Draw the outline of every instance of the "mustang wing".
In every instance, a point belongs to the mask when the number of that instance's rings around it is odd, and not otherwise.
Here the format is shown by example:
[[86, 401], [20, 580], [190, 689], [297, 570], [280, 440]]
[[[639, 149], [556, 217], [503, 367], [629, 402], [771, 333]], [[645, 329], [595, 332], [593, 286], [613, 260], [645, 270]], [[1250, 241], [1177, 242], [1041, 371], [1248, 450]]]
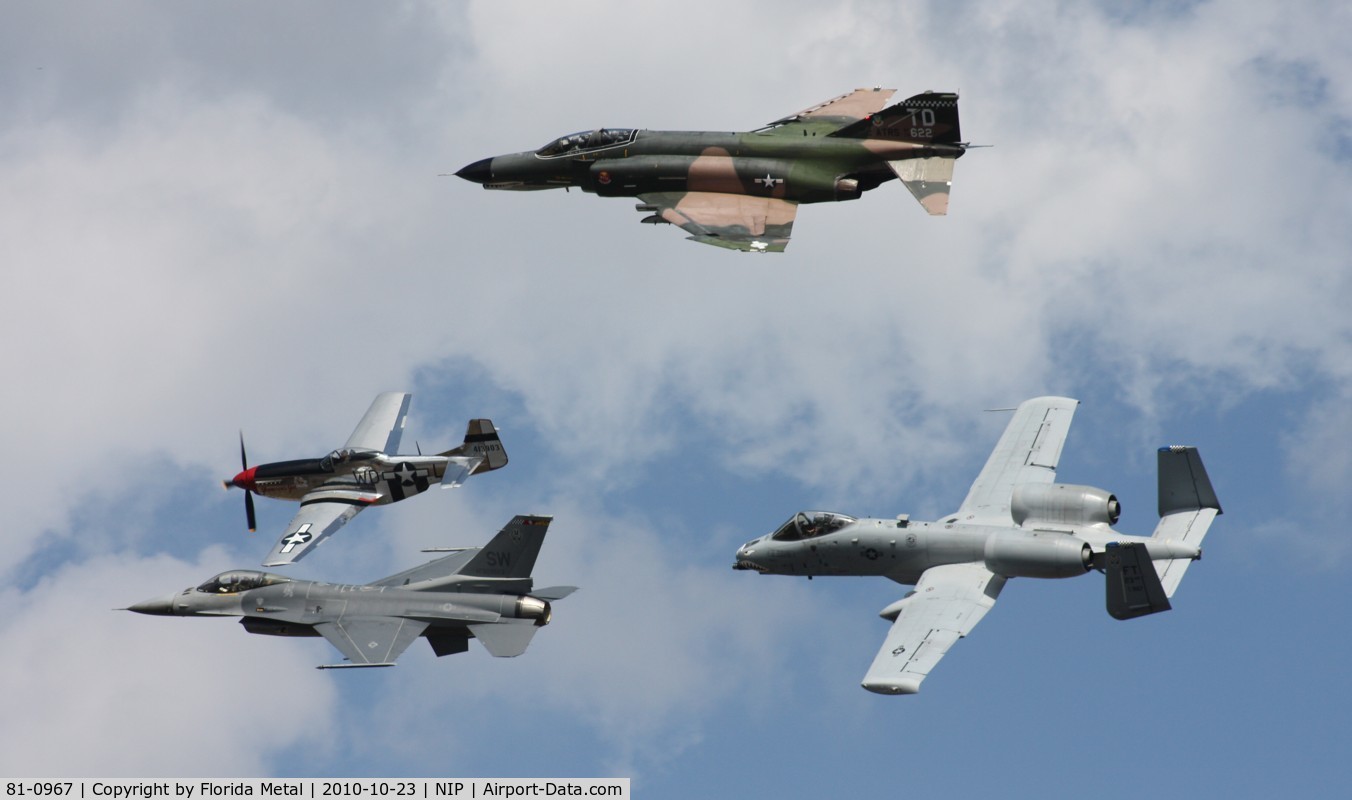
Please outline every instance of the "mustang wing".
[[1025, 483], [1054, 483], [1059, 459], [1078, 401], [1063, 397], [1040, 397], [1024, 401], [1017, 410], [956, 514], [964, 520], [1011, 525], [1010, 502], [1014, 486]]
[[954, 643], [969, 633], [994, 604], [1006, 580], [995, 575], [978, 562], [933, 567], [922, 574], [914, 593], [884, 611], [886, 617], [899, 608], [895, 620], [862, 683], [863, 687], [871, 691], [887, 694], [912, 694], [918, 692], [921, 683]]
[[393, 454], [397, 452], [402, 434], [412, 394], [397, 392], [387, 392], [378, 395], [344, 446], [348, 449], [363, 450], [372, 450], [384, 453]]
[[379, 495], [347, 491], [320, 490], [306, 495], [301, 501], [301, 508], [289, 523], [286, 531], [263, 562], [263, 566], [277, 566], [289, 564], [305, 556], [311, 548], [343, 526], [363, 508], [379, 499]]
[[819, 135], [845, 127], [882, 110], [896, 90], [876, 88], [871, 89], [861, 88], [816, 105], [772, 123], [772, 126], [795, 124], [810, 124], [819, 129]]
[[393, 617], [345, 617], [335, 621], [316, 624], [313, 628], [321, 634], [346, 657], [350, 664], [332, 666], [390, 666], [407, 647], [428, 627], [428, 623]]
[[797, 208], [797, 203], [776, 198], [709, 192], [658, 192], [639, 195], [644, 204], [637, 207], [642, 211], [653, 212], [663, 221], [677, 225], [691, 234], [690, 238], [699, 242], [743, 251], [766, 252], [782, 252], [787, 245]]

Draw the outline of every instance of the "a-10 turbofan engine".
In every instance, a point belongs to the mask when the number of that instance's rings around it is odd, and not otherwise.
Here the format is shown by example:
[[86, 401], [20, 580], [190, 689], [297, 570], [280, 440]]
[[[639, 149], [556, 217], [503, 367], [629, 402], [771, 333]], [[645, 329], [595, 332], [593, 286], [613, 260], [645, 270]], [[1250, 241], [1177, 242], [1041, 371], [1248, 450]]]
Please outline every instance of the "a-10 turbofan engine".
[[1023, 484], [1016, 487], [1011, 498], [1010, 510], [1013, 521], [1025, 530], [993, 535], [987, 541], [984, 554], [986, 567], [994, 573], [1008, 577], [1060, 578], [1078, 576], [1095, 567], [1094, 554], [1090, 545], [1070, 532], [1039, 527], [1110, 526], [1118, 520], [1121, 510], [1118, 500], [1111, 492], [1093, 487], [1064, 484]]
[[1015, 524], [1027, 528], [1039, 523], [1055, 525], [1089, 525], [1110, 526], [1116, 523], [1122, 510], [1115, 495], [1105, 490], [1088, 486], [1064, 484], [1022, 484], [1014, 488], [1010, 504], [1010, 512]]

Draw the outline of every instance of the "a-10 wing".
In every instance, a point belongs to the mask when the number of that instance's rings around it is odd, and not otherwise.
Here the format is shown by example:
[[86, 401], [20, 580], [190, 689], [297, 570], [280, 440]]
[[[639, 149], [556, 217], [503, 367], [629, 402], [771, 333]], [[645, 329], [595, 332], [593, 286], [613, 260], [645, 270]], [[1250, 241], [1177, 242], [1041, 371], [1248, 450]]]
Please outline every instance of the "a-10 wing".
[[912, 694], [918, 692], [921, 683], [954, 643], [969, 633], [994, 604], [1007, 579], [992, 573], [979, 563], [939, 565], [923, 572], [914, 593], [883, 612], [888, 616], [894, 611], [898, 612], [884, 642], [862, 682], [864, 688], [882, 694]]
[[1030, 399], [1019, 405], [1007, 427], [957, 512], [953, 515], [965, 522], [1013, 525], [1009, 503], [1015, 486], [1027, 483], [1051, 483], [1055, 481], [1057, 466], [1078, 402], [1071, 398], [1049, 396]]

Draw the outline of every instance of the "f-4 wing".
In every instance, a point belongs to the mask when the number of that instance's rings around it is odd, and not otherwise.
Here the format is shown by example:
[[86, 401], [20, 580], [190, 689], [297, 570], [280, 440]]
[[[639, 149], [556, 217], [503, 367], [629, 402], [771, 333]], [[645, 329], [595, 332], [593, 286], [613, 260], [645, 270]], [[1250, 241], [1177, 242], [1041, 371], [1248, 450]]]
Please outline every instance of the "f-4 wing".
[[865, 689], [882, 694], [913, 694], [938, 662], [958, 639], [966, 636], [993, 606], [1006, 580], [992, 573], [979, 563], [934, 566], [923, 573], [912, 594], [885, 609], [881, 616], [895, 620], [862, 683]]
[[1011, 525], [1010, 502], [1014, 487], [1026, 483], [1054, 483], [1061, 453], [1078, 401], [1063, 397], [1040, 397], [1028, 400], [1018, 406], [1006, 429], [955, 515], [964, 522], [986, 522]]
[[379, 499], [379, 495], [350, 491], [321, 491], [313, 492], [301, 501], [301, 508], [288, 525], [286, 531], [263, 562], [264, 566], [278, 566], [288, 564], [300, 559], [322, 540], [342, 527], [363, 508]]
[[797, 203], [776, 198], [709, 192], [655, 192], [638, 196], [644, 202], [636, 207], [639, 211], [652, 213], [644, 222], [667, 222], [678, 226], [691, 234], [689, 238], [702, 243], [743, 251], [760, 252], [782, 252], [788, 244], [797, 209]]

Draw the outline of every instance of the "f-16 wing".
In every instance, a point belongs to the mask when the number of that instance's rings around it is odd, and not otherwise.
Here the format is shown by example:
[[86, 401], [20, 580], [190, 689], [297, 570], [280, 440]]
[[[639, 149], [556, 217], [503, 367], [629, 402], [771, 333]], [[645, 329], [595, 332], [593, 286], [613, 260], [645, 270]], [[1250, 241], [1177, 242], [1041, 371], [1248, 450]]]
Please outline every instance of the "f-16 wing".
[[1078, 401], [1063, 397], [1040, 397], [1025, 401], [1016, 409], [1013, 417], [955, 516], [965, 521], [995, 524], [1011, 524], [1010, 503], [1014, 487], [1026, 483], [1054, 483], [1060, 456]]
[[654, 192], [638, 196], [644, 202], [637, 206], [638, 210], [655, 214], [644, 221], [664, 221], [678, 226], [691, 234], [690, 238], [699, 242], [737, 250], [757, 252], [782, 252], [787, 245], [796, 214], [797, 203], [775, 198], [711, 192]]
[[1005, 578], [992, 573], [979, 563], [934, 566], [923, 573], [912, 594], [885, 609], [881, 615], [895, 620], [861, 685], [869, 691], [886, 694], [912, 694], [918, 692], [921, 683], [955, 642], [969, 633], [994, 604], [1005, 582]]
[[345, 449], [362, 450], [370, 450], [391, 454], [397, 453], [404, 427], [412, 394], [397, 392], [386, 392], [377, 396], [345, 444]]
[[301, 501], [301, 508], [288, 525], [286, 531], [263, 562], [263, 566], [277, 566], [289, 564], [302, 558], [319, 542], [339, 529], [364, 508], [380, 499], [378, 494], [346, 490], [317, 490], [305, 496]]
[[392, 666], [400, 654], [428, 627], [428, 623], [395, 617], [355, 617], [317, 624], [313, 627], [345, 656], [350, 663], [341, 665], [322, 665], [320, 669], [356, 667]]

